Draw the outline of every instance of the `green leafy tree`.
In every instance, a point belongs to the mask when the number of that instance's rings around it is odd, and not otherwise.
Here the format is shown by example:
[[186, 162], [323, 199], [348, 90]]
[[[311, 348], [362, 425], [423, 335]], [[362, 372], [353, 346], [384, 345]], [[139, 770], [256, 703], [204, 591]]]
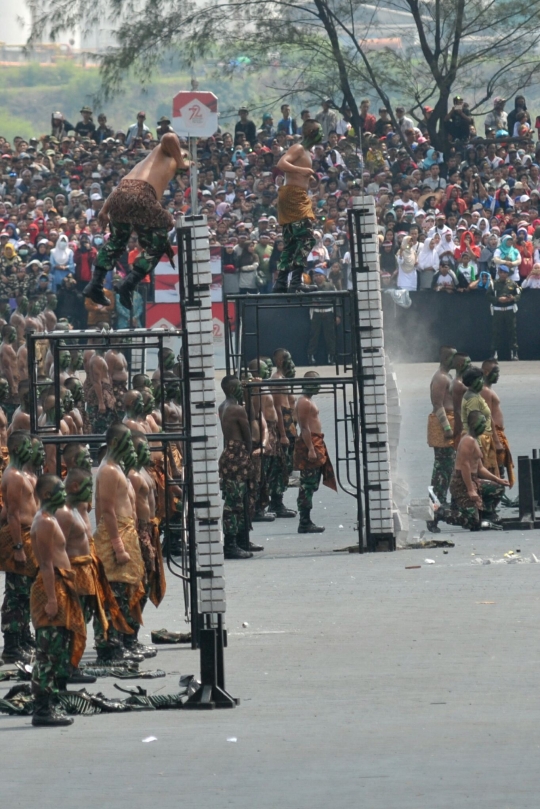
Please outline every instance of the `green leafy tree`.
[[[81, 25], [89, 30], [107, 20], [116, 27], [118, 47], [100, 55], [102, 90], [104, 97], [116, 95], [130, 72], [144, 85], [149, 84], [165, 53], [178, 52], [187, 65], [236, 53], [249, 55], [251, 71], [267, 71], [276, 52], [282, 69], [274, 74], [276, 97], [309, 92], [315, 99], [335, 95], [339, 107], [350, 109], [350, 119], [357, 132], [360, 128], [359, 93], [374, 92], [390, 113], [394, 128], [398, 130], [392, 100], [399, 97], [419, 121], [423, 104], [430, 104], [434, 108], [427, 124], [432, 142], [441, 149], [447, 146], [445, 119], [454, 93], [474, 93], [471, 112], [487, 112], [487, 103], [495, 93], [508, 95], [530, 85], [540, 66], [540, 0], [428, 0], [391, 0], [383, 6], [388, 20], [382, 27], [377, 18], [382, 8], [356, 0], [206, 0], [196, 3], [190, 0], [97, 0], [90, 6], [83, 0], [40, 0], [36, 8], [29, 46], [47, 30], [52, 38]], [[372, 50], [370, 37], [382, 35], [402, 39], [399, 46]]]

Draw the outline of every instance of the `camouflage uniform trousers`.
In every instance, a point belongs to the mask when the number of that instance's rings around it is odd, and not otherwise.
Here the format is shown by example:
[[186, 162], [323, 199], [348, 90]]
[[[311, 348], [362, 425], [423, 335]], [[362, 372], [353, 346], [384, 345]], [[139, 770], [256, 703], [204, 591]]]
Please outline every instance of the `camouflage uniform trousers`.
[[92, 428], [93, 434], [104, 434], [111, 425], [119, 420], [117, 412], [107, 408], [105, 412], [100, 412], [98, 407], [88, 406], [88, 415]]
[[32, 674], [33, 692], [40, 692], [49, 695], [55, 695], [61, 690], [65, 690], [66, 682], [72, 674], [73, 669], [70, 661], [71, 653], [71, 643], [73, 633], [64, 627], [52, 626], [48, 627], [41, 627], [36, 629], [36, 661]]
[[223, 532], [227, 535], [238, 536], [250, 529], [249, 508], [248, 500], [251, 488], [255, 488], [253, 480], [240, 480], [222, 479], [221, 483], [222, 495], [224, 501], [223, 510]]
[[479, 530], [481, 519], [493, 520], [496, 515], [495, 512], [505, 491], [505, 487], [492, 481], [483, 479], [476, 481], [476, 487], [482, 499], [483, 504], [483, 508], [480, 512], [473, 506], [458, 505], [453, 498], [452, 506], [450, 510], [445, 510], [444, 520], [447, 524], [460, 526], [473, 530]]
[[314, 469], [300, 471], [300, 486], [297, 499], [297, 504], [299, 511], [304, 510], [311, 510], [313, 506], [313, 496], [319, 488], [322, 475], [322, 467]]
[[33, 578], [19, 574], [7, 572], [5, 575], [5, 594], [3, 603], [1, 609], [1, 628], [2, 632], [19, 633], [23, 632], [30, 627], [30, 592], [33, 581]]
[[456, 454], [454, 447], [447, 447], [437, 448], [434, 448], [434, 463], [431, 482], [434, 492], [441, 504], [447, 503], [447, 495], [454, 468]]
[[305, 270], [308, 257], [316, 242], [313, 232], [313, 220], [308, 218], [283, 225], [282, 229], [284, 246], [278, 265], [279, 276], [286, 281], [289, 272], [293, 273], [292, 283], [296, 285], [301, 283], [302, 274]]
[[281, 497], [288, 488], [288, 469], [287, 460], [283, 445], [278, 443], [277, 454], [272, 456], [265, 456], [263, 461], [265, 474], [267, 482], [269, 494], [271, 499], [276, 496]]
[[[96, 613], [94, 611], [93, 626], [96, 650], [122, 646], [124, 639], [124, 635], [113, 626], [111, 616], [107, 608], [105, 611], [109, 624], [108, 637], [106, 635]], [[110, 582], [111, 589], [116, 599], [119, 608], [126, 622], [136, 635], [140, 628], [140, 624], [132, 617], [129, 604], [130, 600], [129, 585], [122, 582]], [[86, 598], [81, 599], [83, 606], [83, 611]]]
[[[270, 501], [268, 489], [268, 483], [265, 469], [263, 465], [263, 459], [261, 454], [256, 455], [252, 455], [252, 460], [254, 472], [254, 478], [255, 488], [252, 506], [254, 513], [264, 511], [267, 507]], [[253, 449], [260, 449], [260, 445], [254, 446]]]
[[101, 247], [94, 266], [107, 271], [114, 269], [119, 258], [123, 255], [133, 230], [137, 233], [138, 241], [142, 251], [133, 264], [133, 272], [141, 278], [152, 272], [164, 254], [170, 252], [170, 247], [168, 239], [168, 231], [166, 227], [149, 227], [138, 224], [122, 223], [116, 222], [111, 219], [110, 224], [111, 235], [108, 241]]

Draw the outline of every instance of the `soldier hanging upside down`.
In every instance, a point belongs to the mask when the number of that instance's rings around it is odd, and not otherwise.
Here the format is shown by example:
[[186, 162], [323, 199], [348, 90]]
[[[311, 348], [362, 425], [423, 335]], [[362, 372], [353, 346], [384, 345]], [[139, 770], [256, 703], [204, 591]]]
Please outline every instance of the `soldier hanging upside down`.
[[173, 256], [167, 235], [174, 225], [172, 217], [160, 204], [164, 192], [179, 169], [188, 169], [190, 164], [180, 147], [178, 137], [172, 133], [167, 133], [149, 155], [126, 175], [106, 201], [99, 214], [100, 225], [104, 226], [109, 223], [111, 234], [109, 240], [104, 243], [97, 257], [92, 279], [83, 291], [84, 295], [98, 304], [106, 306], [110, 303], [103, 292], [103, 284], [106, 274], [115, 267], [116, 262], [124, 252], [133, 230], [137, 233], [138, 241], [142, 251], [133, 263], [133, 268], [119, 288], [120, 302], [126, 309], [131, 309], [133, 292], [141, 280], [153, 271], [164, 253]]

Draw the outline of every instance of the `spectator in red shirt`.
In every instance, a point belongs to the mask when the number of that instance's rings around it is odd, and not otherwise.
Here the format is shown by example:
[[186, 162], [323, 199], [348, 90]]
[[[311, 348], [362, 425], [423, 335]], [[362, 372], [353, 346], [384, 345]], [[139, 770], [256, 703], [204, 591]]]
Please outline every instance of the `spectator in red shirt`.
[[362, 132], [374, 133], [375, 131], [376, 118], [373, 114], [369, 113], [370, 103], [369, 99], [365, 99], [361, 101], [360, 108], [360, 119]]
[[93, 262], [97, 256], [97, 249], [91, 245], [90, 237], [85, 234], [81, 234], [79, 241], [79, 246], [75, 251], [74, 255], [75, 267], [75, 276], [78, 289], [82, 289], [91, 279]]

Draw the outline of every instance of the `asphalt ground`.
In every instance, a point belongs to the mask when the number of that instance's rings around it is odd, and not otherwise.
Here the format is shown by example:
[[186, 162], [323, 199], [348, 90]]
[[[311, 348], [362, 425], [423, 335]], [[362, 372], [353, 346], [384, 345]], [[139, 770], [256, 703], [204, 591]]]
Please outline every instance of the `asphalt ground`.
[[[312, 516], [327, 529], [321, 536], [298, 535], [296, 519], [257, 525], [253, 535], [266, 549], [251, 560], [227, 563], [228, 643], [225, 660], [228, 691], [242, 700], [235, 710], [200, 712], [176, 711], [79, 717], [69, 729], [33, 729], [29, 719], [0, 715], [1, 796], [4, 805], [12, 807], [130, 807], [234, 809], [346, 809], [359, 805], [372, 809], [523, 809], [537, 806], [540, 781], [537, 764], [540, 739], [537, 621], [540, 542], [539, 531], [471, 533], [444, 526], [441, 537], [453, 540], [456, 547], [364, 555], [333, 552], [355, 541], [353, 498], [321, 489]], [[425, 440], [431, 365], [396, 366], [403, 408], [399, 471], [414, 498], [424, 497], [431, 473], [432, 456]], [[507, 421], [507, 431], [515, 458], [540, 444], [537, 427], [539, 363], [503, 364], [499, 391]], [[175, 693], [180, 674], [199, 673], [198, 651], [166, 646], [143, 667], [166, 669], [167, 678], [121, 684], [146, 687], [150, 693]], [[158, 612], [148, 605], [141, 640], [149, 642], [150, 629], [185, 631], [181, 583], [169, 575], [167, 595]], [[111, 679], [101, 679], [90, 689], [117, 696]], [[321, 412], [326, 433], [332, 406], [321, 397]], [[296, 490], [287, 492], [286, 503], [294, 507]], [[0, 684], [0, 697], [8, 691], [9, 683]]]

